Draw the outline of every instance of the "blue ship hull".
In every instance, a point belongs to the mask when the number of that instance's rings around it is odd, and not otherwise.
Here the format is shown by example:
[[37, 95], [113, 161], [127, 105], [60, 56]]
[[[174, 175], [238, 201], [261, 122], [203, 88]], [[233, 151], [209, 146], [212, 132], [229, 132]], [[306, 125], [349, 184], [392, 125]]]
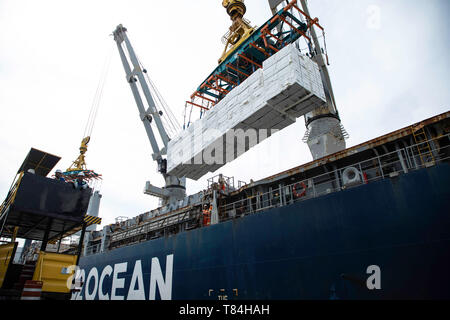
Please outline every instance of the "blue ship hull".
[[[450, 164], [444, 163], [436, 166], [297, 203], [214, 225], [82, 258], [80, 264], [85, 285], [75, 298], [82, 299], [253, 299], [450, 299], [450, 271]], [[369, 290], [368, 283], [376, 284], [377, 288]], [[379, 266], [378, 273], [369, 266]]]

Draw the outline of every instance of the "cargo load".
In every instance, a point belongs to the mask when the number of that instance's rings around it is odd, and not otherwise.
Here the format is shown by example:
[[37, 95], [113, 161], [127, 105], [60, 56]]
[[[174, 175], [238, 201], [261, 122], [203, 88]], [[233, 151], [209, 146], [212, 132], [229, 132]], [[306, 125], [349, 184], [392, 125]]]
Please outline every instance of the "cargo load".
[[[256, 71], [237, 87], [228, 94], [204, 116], [171, 140], [168, 146], [168, 173], [172, 175], [197, 180], [209, 172], [213, 172], [242, 154], [237, 152], [240, 146], [246, 152], [253, 146], [261, 142], [275, 130], [280, 130], [294, 123], [296, 119], [324, 104], [326, 100], [324, 90], [318, 65], [309, 58], [301, 54], [294, 43], [287, 46], [274, 55], [263, 62], [263, 68]], [[257, 141], [245, 145], [237, 139], [227, 140], [227, 135], [233, 134], [234, 130], [244, 130], [256, 129]], [[205, 151], [209, 153], [214, 150], [222, 153], [222, 157], [216, 155], [217, 163], [209, 163], [201, 156]]]

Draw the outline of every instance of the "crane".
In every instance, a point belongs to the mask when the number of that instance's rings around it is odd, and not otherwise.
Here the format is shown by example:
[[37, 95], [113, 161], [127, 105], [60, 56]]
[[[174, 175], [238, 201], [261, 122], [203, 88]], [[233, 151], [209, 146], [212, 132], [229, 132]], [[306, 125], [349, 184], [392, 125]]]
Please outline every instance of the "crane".
[[[155, 105], [155, 90], [150, 81], [146, 81], [147, 71], [140, 62], [127, 36], [127, 29], [122, 25], [118, 25], [113, 34], [125, 72], [127, 81], [130, 87], [138, 109], [139, 115], [147, 134], [153, 152], [152, 159], [158, 163], [158, 171], [164, 176], [165, 186], [161, 188], [146, 183], [145, 193], [163, 199], [163, 205], [184, 199], [186, 195], [185, 178], [172, 176], [167, 173], [167, 160], [163, 157], [167, 155], [168, 143], [170, 139], [161, 119], [163, 114]], [[310, 17], [306, 0], [300, 0], [303, 11], [296, 6], [297, 1], [287, 1], [287, 7], [291, 11], [293, 5], [306, 19], [306, 23], [298, 22], [299, 26], [289, 33], [290, 37], [302, 35], [309, 29], [308, 45], [311, 58], [318, 63], [320, 70], [327, 102], [305, 116], [307, 131], [305, 137], [314, 159], [345, 149], [345, 131], [342, 127], [337, 109], [325, 60], [314, 27], [318, 20]], [[219, 61], [219, 67], [231, 58], [233, 53], [258, 32], [243, 18], [247, 10], [243, 0], [223, 0], [222, 4], [233, 23], [225, 37], [225, 49]], [[284, 1], [278, 0], [269, 0], [269, 4], [276, 17], [283, 14], [287, 11], [277, 11], [277, 6]], [[210, 98], [206, 99], [198, 89], [194, 95], [210, 101]], [[278, 23], [279, 33], [283, 33], [282, 27]], [[289, 18], [281, 17], [289, 25]], [[265, 32], [263, 41], [268, 31], [263, 28], [261, 32]], [[249, 57], [243, 57], [244, 61], [249, 61]], [[155, 134], [159, 135], [159, 143]], [[228, 82], [231, 79], [225, 78]], [[202, 90], [207, 90], [201, 86]]]
[[77, 158], [72, 164], [66, 171], [67, 172], [83, 171], [87, 170], [86, 165], [85, 159], [85, 155], [88, 149], [88, 144], [90, 141], [90, 136], [87, 136], [82, 139], [81, 145], [79, 149], [80, 150], [80, 154]]
[[[322, 106], [317, 108], [305, 115], [306, 132], [303, 141], [307, 143], [314, 160], [321, 158], [325, 156], [346, 149], [346, 144], [345, 139], [348, 139], [348, 134], [342, 125], [337, 106], [327, 65], [329, 65], [328, 61], [328, 57], [321, 46], [315, 28], [314, 23], [308, 31], [313, 43], [308, 43], [310, 57], [318, 64], [327, 102]], [[286, 0], [268, 0], [271, 11], [274, 16], [277, 12], [277, 7]], [[305, 17], [308, 21], [311, 17], [306, 0], [299, 0]], [[323, 32], [324, 44], [325, 42], [325, 33]]]
[[[164, 157], [167, 153], [167, 147], [170, 139], [162, 120], [163, 112], [157, 108], [155, 100], [159, 99], [157, 95], [157, 90], [146, 76], [147, 72], [138, 59], [127, 35], [127, 29], [120, 24], [113, 33], [125, 72], [127, 81], [130, 87], [138, 109], [139, 115], [144, 127], [153, 152], [152, 156], [153, 160], [157, 162], [159, 174], [161, 172], [166, 185], [162, 188], [154, 186], [148, 181], [144, 190], [146, 194], [158, 197], [162, 200], [162, 205], [166, 205], [184, 199], [186, 195], [186, 179], [173, 176], [167, 174], [167, 161]], [[156, 126], [156, 132], [162, 142], [162, 148], [158, 143], [152, 123]], [[141, 94], [142, 90], [144, 100]]]

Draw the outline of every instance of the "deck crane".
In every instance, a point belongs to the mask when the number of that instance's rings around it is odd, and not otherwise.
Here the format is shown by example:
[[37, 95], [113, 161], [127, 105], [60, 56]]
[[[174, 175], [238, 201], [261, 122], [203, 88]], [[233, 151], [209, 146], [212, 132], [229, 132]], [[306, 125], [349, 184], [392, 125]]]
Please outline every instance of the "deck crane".
[[[173, 176], [167, 174], [167, 159], [164, 158], [170, 138], [163, 124], [162, 119], [163, 112], [157, 109], [155, 101], [158, 97], [152, 84], [147, 81], [145, 76], [147, 72], [143, 67], [138, 59], [126, 33], [127, 29], [119, 24], [113, 34], [126, 75], [126, 79], [129, 84], [137, 106], [140, 118], [143, 124], [153, 151], [152, 159], [158, 163], [158, 171], [163, 175], [165, 182], [165, 186], [161, 188], [154, 186], [148, 181], [145, 188], [144, 193], [160, 198], [163, 206], [184, 199], [186, 195], [186, 179]], [[163, 145], [161, 149], [159, 145], [152, 127], [153, 122], [156, 126], [157, 132]], [[141, 90], [147, 103], [148, 108], [146, 109], [142, 95], [141, 97]], [[154, 90], [150, 90], [149, 83]], [[138, 84], [140, 85], [140, 92]]]
[[[319, 38], [315, 30], [316, 26], [312, 25], [308, 32], [312, 41], [308, 43], [310, 57], [318, 64], [327, 102], [322, 106], [317, 108], [305, 115], [306, 132], [304, 136], [303, 141], [307, 143], [314, 160], [318, 159], [333, 153], [345, 150], [346, 146], [345, 140], [348, 138], [348, 134], [342, 125], [337, 106], [327, 65], [329, 65], [327, 52], [320, 46]], [[284, 2], [290, 2], [283, 0], [268, 0], [272, 14], [277, 14], [277, 7]], [[308, 5], [306, 0], [299, 0], [305, 17], [309, 21], [311, 16], [309, 10]], [[322, 29], [323, 35], [323, 41], [325, 45], [325, 33]]]

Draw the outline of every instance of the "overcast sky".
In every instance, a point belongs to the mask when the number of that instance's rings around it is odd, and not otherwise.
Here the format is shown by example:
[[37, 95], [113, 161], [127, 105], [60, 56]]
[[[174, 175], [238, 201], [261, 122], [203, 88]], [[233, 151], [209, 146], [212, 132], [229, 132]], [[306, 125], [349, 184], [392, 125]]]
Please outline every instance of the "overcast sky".
[[[151, 150], [111, 34], [119, 22], [124, 25], [137, 54], [168, 104], [181, 122], [185, 102], [204, 79], [216, 66], [223, 49], [220, 39], [228, 31], [230, 20], [219, 0], [169, 1], [131, 0], [127, 1], [103, 0], [53, 1], [0, 0], [0, 197], [5, 197], [17, 170], [31, 147], [37, 148], [63, 157], [57, 167], [66, 170], [76, 157], [105, 59], [112, 53], [111, 64], [86, 160], [89, 168], [103, 174], [101, 211], [102, 225], [113, 223], [116, 216], [133, 217], [157, 207], [158, 200], [142, 193], [148, 179], [155, 185], [162, 186], [163, 182], [151, 157]], [[449, 110], [450, 100], [449, 80], [450, 69], [449, 54], [450, 24], [447, 16], [450, 11], [450, 0], [309, 0], [311, 14], [318, 17], [325, 28], [332, 83], [343, 124], [350, 135], [347, 146], [352, 146]], [[217, 172], [244, 181], [260, 179], [313, 160], [309, 150], [301, 140], [306, 129], [302, 117], [293, 125], [275, 135]], [[246, 18], [257, 27], [270, 18], [271, 14], [266, 0], [246, 0], [247, 10]], [[192, 194], [206, 187], [206, 180], [212, 173], [195, 182], [188, 180], [188, 193]]]

